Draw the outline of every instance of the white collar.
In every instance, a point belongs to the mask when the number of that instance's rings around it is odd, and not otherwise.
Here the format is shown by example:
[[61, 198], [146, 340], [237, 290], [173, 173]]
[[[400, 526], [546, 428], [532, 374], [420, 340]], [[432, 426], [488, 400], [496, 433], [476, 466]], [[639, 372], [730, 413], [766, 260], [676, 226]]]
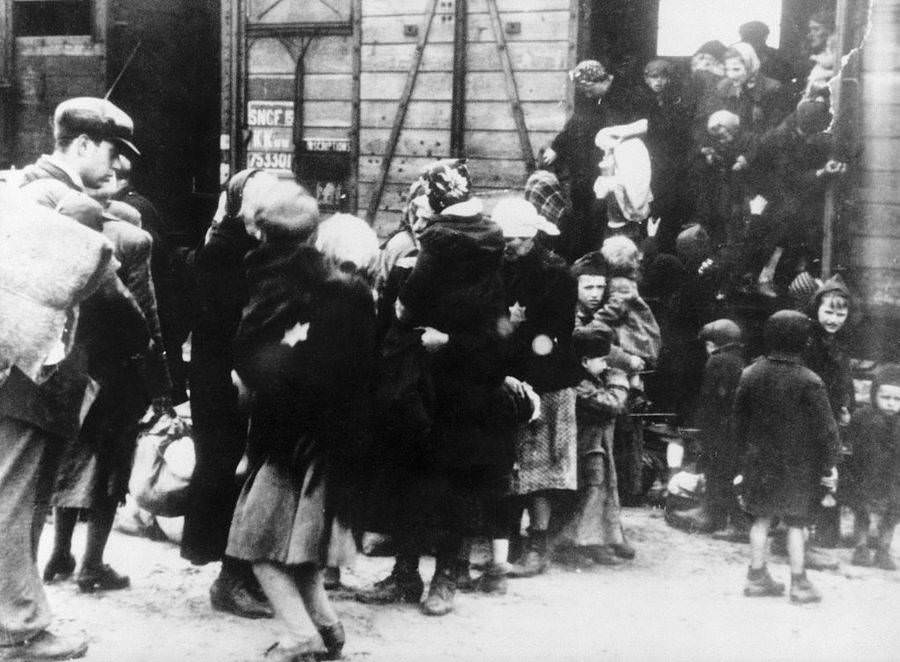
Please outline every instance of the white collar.
[[441, 215], [453, 215], [463, 217], [475, 216], [479, 214], [483, 211], [483, 205], [481, 199], [474, 197], [468, 200], [452, 205], [442, 210]]
[[44, 155], [51, 163], [63, 171], [80, 190], [84, 190], [85, 186], [83, 181], [79, 174], [71, 168], [72, 167], [62, 160], [58, 158], [56, 154]]

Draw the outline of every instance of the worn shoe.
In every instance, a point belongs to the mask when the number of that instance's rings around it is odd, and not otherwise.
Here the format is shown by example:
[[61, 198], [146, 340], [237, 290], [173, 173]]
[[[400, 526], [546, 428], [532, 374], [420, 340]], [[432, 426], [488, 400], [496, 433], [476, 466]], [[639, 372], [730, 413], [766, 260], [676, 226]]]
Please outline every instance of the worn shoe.
[[747, 580], [744, 590], [744, 595], [748, 597], [760, 597], [779, 596], [783, 595], [785, 588], [783, 583], [775, 581], [769, 573], [767, 568], [764, 567], [756, 571], [752, 569], [748, 569]]
[[76, 562], [73, 555], [69, 554], [65, 557], [53, 555], [50, 559], [45, 567], [42, 578], [45, 583], [52, 583], [58, 580], [65, 580], [72, 576], [76, 566]]
[[591, 559], [596, 565], [613, 566], [618, 566], [624, 564], [624, 560], [618, 557], [610, 546], [593, 546], [588, 549], [588, 554]]
[[877, 550], [874, 554], [873, 565], [883, 570], [892, 571], [897, 570], [897, 566], [890, 553], [888, 550]]
[[615, 555], [621, 559], [630, 560], [634, 559], [636, 555], [636, 550], [627, 543], [623, 542], [624, 543], [617, 543], [609, 546]]
[[487, 567], [482, 575], [477, 581], [477, 590], [486, 594], [503, 595], [507, 594], [508, 586], [507, 575], [511, 567], [509, 564], [492, 564]]
[[325, 655], [317, 655], [318, 659], [331, 660], [336, 660], [341, 658], [341, 653], [346, 640], [344, 628], [341, 622], [339, 621], [332, 625], [318, 628], [318, 631], [321, 637], [326, 650]]
[[81, 568], [76, 579], [76, 583], [79, 589], [83, 593], [92, 593], [98, 591], [120, 590], [130, 587], [130, 581], [129, 577], [118, 573], [107, 564], [97, 567]]
[[83, 638], [70, 636], [66, 637], [55, 635], [45, 629], [27, 641], [12, 645], [0, 645], [0, 660], [32, 661], [55, 660], [67, 660], [85, 657], [88, 647], [87, 641]]
[[688, 532], [707, 533], [714, 531], [717, 527], [706, 508], [700, 506], [686, 510], [668, 510], [665, 515], [665, 521], [671, 526]]
[[210, 589], [210, 601], [212, 608], [218, 611], [227, 612], [243, 618], [253, 619], [272, 618], [274, 614], [271, 606], [254, 596], [250, 589], [240, 581], [230, 577], [220, 575], [214, 582]]
[[529, 550], [526, 554], [521, 564], [516, 564], [512, 566], [507, 577], [516, 578], [527, 578], [542, 574], [549, 568], [549, 559], [545, 556], [534, 550]]
[[873, 564], [872, 552], [867, 545], [858, 545], [855, 549], [851, 559], [851, 564], [863, 567], [871, 567]]
[[417, 571], [413, 573], [403, 573], [393, 572], [386, 578], [374, 584], [371, 588], [358, 591], [355, 595], [356, 600], [365, 604], [385, 604], [401, 602], [416, 604], [420, 601], [425, 585]]
[[839, 566], [838, 560], [830, 554], [820, 549], [813, 547], [807, 547], [805, 554], [805, 568], [815, 570], [837, 570]]
[[267, 662], [315, 662], [317, 655], [316, 651], [311, 641], [306, 641], [295, 645], [289, 646], [285, 646], [280, 643], [276, 643], [269, 647], [264, 653], [264, 657]]
[[473, 577], [470, 572], [470, 564], [462, 561], [459, 565], [455, 579], [457, 590], [461, 592], [468, 593], [475, 592], [478, 588], [478, 579]]
[[803, 604], [819, 602], [822, 598], [821, 594], [812, 584], [805, 574], [797, 577], [792, 577], [790, 592], [790, 601], [797, 604]]
[[453, 605], [456, 589], [455, 583], [452, 574], [447, 571], [437, 571], [430, 584], [428, 594], [425, 600], [419, 607], [423, 614], [431, 616], [441, 616], [450, 613], [453, 609]]

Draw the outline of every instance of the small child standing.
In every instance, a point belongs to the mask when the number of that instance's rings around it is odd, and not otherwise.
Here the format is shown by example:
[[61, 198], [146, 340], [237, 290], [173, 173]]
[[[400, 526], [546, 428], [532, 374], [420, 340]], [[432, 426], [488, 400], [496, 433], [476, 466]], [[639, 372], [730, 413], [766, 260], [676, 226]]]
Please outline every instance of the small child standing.
[[575, 512], [560, 536], [560, 544], [573, 550], [575, 557], [572, 561], [609, 565], [621, 564], [619, 557], [632, 558], [634, 553], [625, 542], [620, 516], [620, 506], [612, 444], [616, 416], [625, 411], [628, 394], [628, 382], [624, 371], [608, 367], [606, 359], [610, 349], [609, 334], [599, 329], [577, 330], [573, 336], [576, 352], [580, 359], [583, 370], [582, 378], [576, 389], [576, 409], [578, 452], [578, 500]]
[[708, 517], [708, 531], [724, 530], [730, 518], [732, 529], [728, 533], [734, 537], [741, 537], [741, 528], [746, 536], [745, 518], [740, 512], [734, 494], [732, 480], [737, 472], [738, 459], [734, 448], [733, 409], [735, 393], [745, 364], [741, 339], [741, 329], [733, 320], [719, 319], [704, 325], [698, 337], [705, 345], [709, 357], [705, 366], [698, 407], [696, 422], [701, 431], [700, 438], [707, 484], [706, 501], [706, 510]]
[[[854, 415], [849, 431], [853, 444], [853, 454], [848, 467], [851, 478], [845, 499], [853, 509], [857, 520], [857, 538], [852, 563], [861, 566], [875, 566], [887, 570], [896, 570], [896, 565], [891, 556], [890, 548], [896, 524], [900, 521], [900, 364], [887, 364], [878, 369], [872, 384], [872, 409], [865, 408]], [[878, 534], [874, 559], [869, 548], [869, 523], [872, 516], [878, 518]]]
[[764, 333], [767, 355], [743, 371], [735, 398], [735, 445], [741, 458], [741, 472], [733, 481], [744, 494], [746, 508], [754, 518], [750, 533], [751, 561], [744, 591], [746, 596], [774, 596], [783, 594], [785, 586], [771, 577], [766, 566], [768, 534], [773, 518], [779, 517], [788, 527], [788, 549], [791, 574], [790, 600], [796, 604], [821, 601], [821, 595], [806, 577], [804, 559], [805, 533], [819, 496], [820, 485], [832, 490], [836, 487], [837, 473], [835, 466], [839, 448], [837, 428], [822, 380], [802, 364], [800, 355], [808, 341], [811, 323], [808, 317], [796, 311], [783, 310], [775, 313], [765, 322]]

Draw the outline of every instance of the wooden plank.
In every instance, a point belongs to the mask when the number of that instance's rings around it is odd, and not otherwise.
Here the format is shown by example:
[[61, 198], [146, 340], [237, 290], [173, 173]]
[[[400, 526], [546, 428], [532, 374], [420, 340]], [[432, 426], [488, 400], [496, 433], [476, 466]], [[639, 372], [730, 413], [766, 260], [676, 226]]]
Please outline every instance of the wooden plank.
[[[856, 190], [856, 194], [862, 202], [888, 204], [900, 204], [900, 172], [874, 172], [864, 174], [860, 185]], [[900, 225], [897, 230], [900, 231]]]
[[280, 40], [272, 38], [260, 38], [254, 40], [249, 44], [247, 58], [247, 75], [260, 74], [288, 74], [293, 75], [296, 69], [296, 64], [293, 58], [285, 46]]
[[894, 137], [886, 138], [879, 137], [877, 138], [869, 138], [864, 141], [863, 169], [867, 171], [882, 171], [897, 172], [900, 161], [900, 138]]
[[[519, 143], [510, 118], [510, 131], [465, 131], [466, 156], [476, 158], [521, 159]], [[413, 129], [405, 128], [401, 133], [395, 152], [396, 155], [440, 158], [448, 154], [450, 132], [445, 129]], [[371, 155], [382, 155], [386, 148], [390, 132], [386, 129], [367, 129], [361, 131], [361, 153]], [[556, 132], [530, 132], [532, 148], [535, 152], [542, 146], [550, 143], [555, 136]]]
[[350, 0], [273, 0], [248, 0], [247, 11], [250, 24], [316, 22], [350, 21], [351, 11], [351, 4]]
[[[548, 70], [566, 71], [570, 68], [568, 64], [568, 43], [563, 40], [550, 40], [546, 41], [532, 41], [512, 42], [507, 45], [515, 71]], [[414, 53], [414, 44], [392, 44], [370, 43], [363, 46], [364, 57], [362, 66], [366, 72], [397, 71], [406, 71]], [[499, 71], [501, 67], [496, 47], [492, 42], [468, 43], [467, 52], [467, 68], [470, 72], [483, 71]], [[425, 72], [446, 71], [453, 56], [453, 48], [451, 43], [430, 43], [423, 54], [420, 71]]]
[[[420, 15], [425, 9], [427, 0], [403, 0], [402, 4], [395, 0], [365, 0], [363, 4], [363, 17], [380, 16], [401, 16]], [[498, 0], [498, 7], [501, 12], [510, 12], [560, 10], [568, 9], [569, 0]], [[487, 13], [486, 0], [469, 0], [469, 13]], [[438, 14], [453, 12], [444, 5], [438, 9]]]
[[[565, 99], [567, 85], [565, 75], [557, 70], [552, 72], [531, 72], [514, 74], [519, 92], [518, 99], [522, 101], [561, 101]], [[506, 78], [502, 72], [472, 72], [466, 77], [466, 98], [473, 101], [507, 101]], [[390, 100], [400, 98], [405, 84], [405, 76], [401, 73], [370, 73], [363, 71], [360, 91], [363, 100]], [[413, 93], [413, 98], [417, 100], [433, 100], [450, 101], [452, 97], [452, 74], [449, 69], [445, 72], [419, 73]]]
[[[380, 197], [389, 174], [389, 170], [394, 149], [402, 127], [411, 97], [415, 85], [422, 53], [428, 38], [438, 4], [438, 0], [432, 0], [420, 29], [416, 49], [416, 55], [411, 64], [404, 89], [402, 93], [393, 124], [386, 154], [380, 166], [379, 181], [378, 187], [370, 200], [368, 208], [367, 218], [371, 223], [374, 219]], [[360, 180], [363, 175], [360, 171]], [[365, 96], [361, 90], [361, 96]]]
[[[569, 11], [534, 11], [532, 12], [507, 12], [501, 17], [504, 25], [508, 22], [518, 22], [522, 30], [517, 34], [507, 35], [508, 41], [536, 41], [557, 40], [563, 35], [567, 35], [569, 28]], [[373, 43], [412, 43], [413, 37], [404, 37], [403, 30], [404, 21], [398, 20], [396, 16], [377, 16], [364, 19], [363, 32], [364, 44]], [[466, 39], [471, 43], [494, 41], [490, 26], [490, 19], [487, 13], [469, 13]], [[454, 25], [451, 21], [436, 21], [432, 34], [429, 38], [429, 43], [453, 43]]]
[[[522, 160], [480, 159], [469, 159], [468, 164], [475, 187], [523, 187], [527, 178], [527, 172]], [[423, 168], [434, 162], [434, 158], [398, 157], [390, 161], [385, 182], [404, 182], [408, 184], [422, 172]], [[386, 161], [380, 156], [361, 156], [360, 161], [360, 181], [375, 182], [380, 180]]]
[[362, 0], [352, 0], [351, 9], [352, 31], [353, 29], [351, 56], [352, 73], [351, 96], [351, 125], [349, 137], [350, 143], [350, 158], [351, 168], [348, 180], [349, 197], [348, 204], [351, 209], [356, 209], [358, 205], [358, 186], [359, 174], [358, 170], [360, 151], [361, 111], [361, 90], [360, 86], [362, 65], [361, 55], [362, 45]]
[[870, 99], [877, 99], [879, 103], [892, 104], [896, 104], [900, 103], [900, 71], [886, 71], [874, 72], [870, 71], [863, 74], [862, 79], [862, 84], [866, 96]]
[[[352, 73], [351, 53], [352, 45], [350, 37], [330, 35], [311, 39], [304, 58], [305, 71], [309, 74], [327, 74]], [[294, 59], [283, 42], [275, 38], [255, 38], [251, 43], [248, 55], [248, 74], [294, 74], [296, 67]]]
[[309, 101], [304, 104], [304, 127], [340, 127], [349, 128], [351, 124], [352, 109], [350, 99], [346, 101]]
[[854, 266], [884, 268], [900, 270], [900, 237], [852, 237], [849, 263]]
[[896, 104], [887, 103], [874, 99], [864, 99], [862, 111], [862, 135], [866, 137], [875, 137], [892, 138], [900, 135], [900, 103]]
[[[478, 102], [468, 101], [467, 128], [475, 130], [503, 130], [513, 128], [507, 102]], [[449, 126], [450, 118], [450, 101], [426, 101], [412, 100], [409, 105], [405, 124], [405, 128], [429, 128]], [[535, 131], [549, 131], [560, 132], [566, 120], [565, 106], [557, 102], [524, 102], [523, 108], [528, 125]], [[396, 109], [396, 101], [372, 101], [362, 100], [362, 125], [367, 128], [389, 128]]]
[[[882, 200], [865, 203], [860, 207], [858, 217], [855, 222], [847, 227], [848, 235], [862, 237], [883, 237], [900, 238], [900, 196], [895, 190], [892, 195], [893, 201]], [[869, 189], [860, 189], [860, 195], [865, 199], [863, 196]]]
[[[352, 95], [353, 80], [351, 74], [311, 74], [304, 76], [303, 98], [309, 100], [349, 100]], [[295, 76], [284, 74], [261, 75], [248, 76], [248, 90], [252, 99], [292, 100], [294, 96]]]
[[[501, 23], [496, 0], [487, 0], [488, 8], [495, 40], [498, 50], [503, 71], [507, 96], [515, 123], [525, 165], [528, 172], [534, 171], [535, 163], [534, 156], [529, 139], [527, 126], [521, 106], [521, 93], [515, 77], [506, 44], [503, 25]], [[537, 74], [531, 74], [526, 77], [528, 81], [532, 81]], [[475, 81], [473, 81], [473, 90], [475, 87]], [[472, 98], [476, 98], [474, 92]]]
[[872, 267], [861, 265], [853, 269], [851, 273], [851, 279], [856, 293], [860, 295], [867, 308], [874, 306], [881, 308], [893, 308], [893, 315], [896, 316], [900, 306], [900, 270], [895, 269]]
[[467, 46], [466, 35], [467, 13], [467, 0], [455, 0], [454, 13], [455, 28], [453, 52], [453, 79], [451, 118], [451, 156], [460, 157], [465, 154], [465, 125], [467, 82]]

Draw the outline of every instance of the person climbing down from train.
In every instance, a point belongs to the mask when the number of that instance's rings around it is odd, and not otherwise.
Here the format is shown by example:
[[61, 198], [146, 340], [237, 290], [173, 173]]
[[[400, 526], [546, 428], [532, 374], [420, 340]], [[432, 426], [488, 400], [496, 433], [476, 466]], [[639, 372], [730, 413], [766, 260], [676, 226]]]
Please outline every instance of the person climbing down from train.
[[736, 392], [734, 409], [736, 450], [740, 458], [739, 473], [733, 481], [746, 509], [754, 519], [750, 532], [750, 562], [744, 592], [747, 597], [780, 596], [786, 587], [771, 577], [766, 565], [769, 529], [774, 518], [780, 518], [788, 528], [787, 541], [791, 576], [790, 601], [801, 604], [821, 601], [821, 595], [806, 576], [804, 557], [806, 528], [814, 515], [814, 505], [821, 497], [821, 489], [835, 490], [837, 482], [838, 433], [823, 381], [802, 364], [801, 354], [809, 339], [811, 320], [798, 311], [782, 310], [769, 317], [764, 326], [765, 355], [743, 371]]
[[580, 567], [594, 565], [620, 565], [620, 557], [633, 558], [634, 551], [626, 542], [620, 518], [620, 506], [613, 448], [615, 417], [625, 411], [629, 392], [627, 376], [622, 370], [609, 367], [606, 360], [611, 346], [609, 332], [596, 327], [591, 329], [577, 330], [573, 336], [575, 349], [582, 365], [582, 379], [576, 387], [576, 409], [578, 464], [578, 500], [574, 512], [557, 541], [557, 558], [561, 556], [570, 564]]
[[[757, 215], [751, 210], [747, 233], [747, 246], [757, 246], [763, 254], [761, 260], [764, 264], [757, 277], [757, 289], [760, 294], [773, 298], [778, 295], [775, 286], [782, 272], [814, 271], [813, 266], [818, 259], [821, 245], [821, 220], [824, 207], [825, 192], [829, 182], [846, 171], [846, 164], [837, 157], [833, 136], [826, 132], [832, 118], [828, 105], [820, 101], [803, 101], [779, 126], [762, 136], [750, 164], [752, 186], [763, 203], [764, 213]], [[788, 284], [793, 278], [791, 274], [787, 279]]]
[[[871, 389], [872, 406], [854, 413], [848, 435], [852, 442], [853, 454], [848, 464], [846, 488], [842, 487], [843, 501], [853, 508], [856, 522], [856, 545], [851, 563], [866, 567], [873, 565], [890, 572], [898, 568], [890, 553], [895, 527], [900, 518], [900, 415], [900, 364], [885, 364], [876, 370]], [[876, 518], [877, 536], [874, 541], [869, 538], [870, 521]], [[874, 558], [869, 546], [873, 541], [875, 546]]]
[[[565, 227], [561, 227], [560, 254], [571, 262], [587, 252], [599, 248], [606, 224], [606, 204], [596, 198], [593, 187], [598, 173], [597, 165], [604, 156], [603, 149], [594, 143], [597, 133], [606, 127], [627, 125], [641, 119], [634, 95], [620, 83], [605, 56], [594, 60], [584, 60], [568, 73], [576, 92], [576, 109], [561, 131], [543, 152], [541, 167], [554, 169], [561, 178], [568, 176], [569, 196], [572, 206], [572, 221]], [[645, 122], [642, 131], [640, 126], [634, 127], [636, 134], [646, 132]]]

